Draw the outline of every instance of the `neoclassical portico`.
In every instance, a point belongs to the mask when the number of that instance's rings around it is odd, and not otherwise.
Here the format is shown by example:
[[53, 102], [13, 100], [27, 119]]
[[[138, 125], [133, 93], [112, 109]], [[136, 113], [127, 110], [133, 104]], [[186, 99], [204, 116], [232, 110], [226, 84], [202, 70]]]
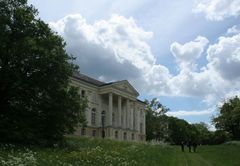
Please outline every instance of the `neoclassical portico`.
[[85, 94], [85, 97], [87, 97], [89, 102], [89, 107], [86, 111], [87, 126], [83, 128], [78, 129], [75, 134], [83, 136], [91, 136], [96, 137], [123, 140], [134, 140], [136, 141], [145, 140], [145, 103], [137, 99], [139, 95], [137, 91], [133, 88], [131, 84], [126, 80], [108, 83], [104, 83], [81, 74], [76, 74], [72, 79], [73, 84], [80, 88], [80, 94]]

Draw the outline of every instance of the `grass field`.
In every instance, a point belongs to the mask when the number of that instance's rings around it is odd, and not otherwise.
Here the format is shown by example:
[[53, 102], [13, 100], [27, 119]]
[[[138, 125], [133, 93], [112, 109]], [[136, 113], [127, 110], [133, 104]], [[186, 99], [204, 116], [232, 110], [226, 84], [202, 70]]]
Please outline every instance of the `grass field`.
[[77, 165], [82, 166], [86, 165], [91, 166], [97, 165], [98, 166], [128, 166], [126, 165], [135, 166], [183, 166], [240, 166], [240, 146], [232, 145], [204, 146], [198, 147], [197, 153], [181, 152], [180, 147], [165, 145], [166, 144], [159, 145], [147, 143], [140, 143], [122, 142], [107, 140], [80, 138], [68, 138], [68, 145], [65, 149], [55, 148], [28, 148], [18, 147], [11, 145], [2, 145], [0, 149], [0, 165], [3, 166], [32, 166], [36, 165], [45, 166], [73, 166]]

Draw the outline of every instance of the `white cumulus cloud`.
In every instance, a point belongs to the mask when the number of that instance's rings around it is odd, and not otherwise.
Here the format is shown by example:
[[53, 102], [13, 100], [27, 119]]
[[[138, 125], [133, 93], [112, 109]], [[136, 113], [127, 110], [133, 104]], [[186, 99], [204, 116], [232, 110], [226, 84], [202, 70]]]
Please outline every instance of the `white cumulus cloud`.
[[[49, 23], [53, 30], [57, 31], [64, 38], [67, 43], [67, 52], [77, 56], [77, 62], [80, 66], [80, 71], [103, 81], [110, 81], [128, 79], [140, 93], [157, 96], [182, 96], [197, 97], [210, 104], [215, 103], [231, 92], [233, 94], [240, 90], [240, 71], [240, 34], [235, 34], [229, 37], [225, 36], [220, 37], [216, 43], [208, 45], [209, 41], [206, 37], [199, 36], [192, 40], [181, 44], [176, 41], [171, 45], [170, 50], [176, 60], [176, 65], [179, 69], [178, 73], [174, 75], [170, 73], [168, 68], [156, 62], [156, 57], [152, 54], [150, 45], [147, 43], [152, 37], [154, 33], [146, 31], [137, 25], [136, 21], [132, 17], [128, 18], [117, 15], [113, 15], [107, 20], [101, 20], [97, 21], [93, 24], [89, 24], [79, 13], [75, 15], [69, 15], [57, 21]], [[198, 70], [198, 61], [199, 57], [207, 59], [207, 64]], [[206, 52], [207, 57], [202, 57], [204, 52]]]
[[198, 110], [188, 111], [184, 110], [176, 111], [170, 111], [166, 113], [167, 115], [172, 116], [178, 117], [193, 116], [207, 115], [211, 115], [213, 114], [215, 110], [213, 109], [209, 109], [205, 110]]
[[194, 9], [193, 10], [194, 12], [199, 13], [203, 13], [205, 14], [207, 19], [217, 21], [221, 21], [229, 17], [238, 17], [240, 14], [240, 1], [238, 0], [198, 0]]
[[207, 53], [208, 53], [207, 58], [209, 62], [208, 67], [218, 73], [222, 78], [226, 80], [233, 81], [239, 80], [240, 76], [240, 34], [236, 34], [236, 35], [229, 37], [220, 37], [218, 43], [212, 45], [208, 48]]
[[192, 68], [194, 69], [196, 66], [195, 62], [202, 54], [204, 50], [204, 49], [208, 43], [209, 42], [207, 38], [200, 36], [199, 36], [193, 41], [191, 41], [184, 44], [183, 45], [178, 43], [179, 42], [175, 42], [171, 44], [170, 49], [172, 53], [176, 59], [182, 69], [185, 68], [185, 69]]
[[[136, 24], [136, 21], [132, 18], [127, 18], [117, 15], [112, 15], [109, 20], [101, 20], [97, 21], [93, 24], [88, 24], [86, 20], [79, 14], [74, 15], [69, 15], [56, 22], [51, 22], [50, 26], [61, 35], [62, 35], [67, 43], [67, 51], [77, 57], [77, 62], [80, 66], [80, 70], [104, 81], [109, 81], [127, 79], [134, 84], [136, 88], [142, 91], [146, 90], [153, 93], [156, 93], [154, 88], [160, 88], [160, 93], [167, 93], [168, 89], [167, 83], [170, 76], [168, 69], [164, 66], [157, 64], [155, 58], [151, 52], [151, 48], [147, 42], [152, 38], [153, 33], [144, 30]], [[149, 87], [153, 85], [153, 89]], [[154, 73], [157, 73], [154, 78]]]
[[236, 25], [234, 25], [234, 26], [228, 29], [227, 31], [227, 35], [232, 35], [233, 34], [234, 35], [240, 33], [240, 27]]
[[[216, 43], [209, 45], [207, 49], [207, 57], [206, 55], [207, 64], [199, 71], [191, 68], [192, 64], [196, 66], [197, 62], [193, 63], [189, 66], [190, 65], [181, 65], [186, 63], [186, 59], [181, 59], [178, 57], [183, 57], [185, 56], [198, 58], [206, 44], [208, 40], [204, 38], [205, 43], [200, 46], [198, 50], [200, 50], [198, 55], [194, 55], [190, 56], [188, 51], [180, 51], [183, 50], [190, 50], [190, 52], [195, 45], [196, 39], [192, 41], [186, 43], [182, 45], [177, 44], [177, 50], [172, 48], [176, 46], [176, 44], [172, 43], [171, 50], [179, 62], [180, 60], [180, 72], [176, 75], [171, 78], [169, 82], [171, 86], [175, 88], [176, 95], [195, 96], [202, 98], [205, 103], [212, 104], [216, 102], [225, 98], [227, 94], [238, 94], [240, 87], [238, 83], [240, 80], [240, 33], [229, 37], [227, 36], [221, 36]], [[189, 58], [191, 63], [194, 59]], [[185, 48], [184, 46], [189, 46]]]

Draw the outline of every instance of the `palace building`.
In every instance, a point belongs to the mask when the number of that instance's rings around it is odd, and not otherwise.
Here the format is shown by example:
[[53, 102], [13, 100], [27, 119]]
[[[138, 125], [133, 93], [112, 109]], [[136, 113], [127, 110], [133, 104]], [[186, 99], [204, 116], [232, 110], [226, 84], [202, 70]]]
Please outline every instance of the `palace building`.
[[89, 77], [85, 75], [79, 73], [75, 73], [72, 78], [72, 82], [75, 86], [79, 87], [81, 96], [87, 98], [88, 102], [88, 107], [85, 112], [87, 123], [86, 127], [82, 128], [82, 127], [77, 128], [75, 135], [81, 136], [85, 136], [103, 138], [114, 139], [118, 140], [139, 141], [145, 141], [146, 134], [145, 127], [145, 103], [136, 98], [140, 95], [134, 88], [127, 80], [105, 83]]

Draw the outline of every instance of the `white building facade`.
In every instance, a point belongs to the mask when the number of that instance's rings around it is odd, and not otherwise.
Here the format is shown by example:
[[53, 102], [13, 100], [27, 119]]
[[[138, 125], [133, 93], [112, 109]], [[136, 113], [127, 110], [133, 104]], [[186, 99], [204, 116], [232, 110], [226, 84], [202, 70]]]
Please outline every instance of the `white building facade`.
[[146, 136], [145, 123], [145, 115], [146, 111], [145, 107], [145, 103], [137, 99], [139, 94], [130, 83], [126, 80], [114, 82], [106, 83], [99, 81], [82, 74], [77, 73], [72, 77], [72, 81], [73, 85], [79, 87], [81, 96], [86, 97], [88, 101], [88, 107], [85, 112], [87, 123], [87, 127], [80, 127], [76, 130], [75, 135], [84, 136], [103, 138], [114, 139], [118, 140], [139, 141], [145, 141]]

